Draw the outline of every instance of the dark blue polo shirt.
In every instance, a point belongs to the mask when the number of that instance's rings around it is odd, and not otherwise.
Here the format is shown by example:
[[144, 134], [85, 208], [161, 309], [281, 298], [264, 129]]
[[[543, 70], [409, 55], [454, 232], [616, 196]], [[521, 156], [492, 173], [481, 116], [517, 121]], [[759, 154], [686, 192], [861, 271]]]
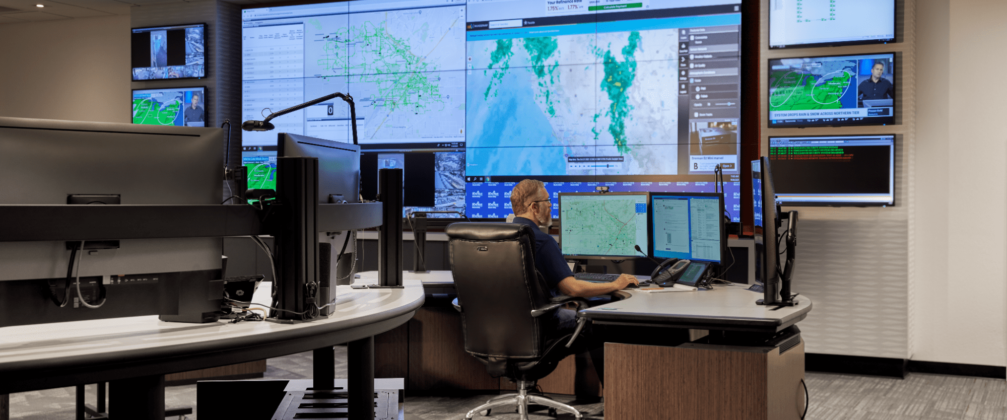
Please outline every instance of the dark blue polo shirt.
[[536, 269], [541, 273], [554, 296], [559, 295], [558, 284], [564, 279], [573, 275], [555, 239], [546, 233], [541, 231], [535, 222], [526, 218], [520, 217], [515, 217], [513, 223], [523, 224], [530, 227], [535, 235], [534, 254]]
[[888, 99], [890, 98], [894, 99], [894, 92], [892, 83], [883, 77], [875, 84], [870, 77], [860, 84], [858, 88], [859, 93], [864, 100]]

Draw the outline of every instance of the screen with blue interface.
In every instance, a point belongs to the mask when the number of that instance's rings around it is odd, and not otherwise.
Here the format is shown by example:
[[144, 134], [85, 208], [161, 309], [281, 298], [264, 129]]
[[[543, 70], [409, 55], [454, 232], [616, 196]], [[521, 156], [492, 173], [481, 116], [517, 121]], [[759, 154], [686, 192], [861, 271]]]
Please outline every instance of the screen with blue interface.
[[769, 48], [785, 48], [848, 45], [895, 42], [895, 30], [896, 0], [771, 0], [769, 8], [770, 29], [769, 34]]
[[651, 203], [653, 257], [662, 259], [675, 258], [720, 263], [722, 254], [722, 223], [721, 200], [719, 195], [653, 194]]
[[560, 202], [563, 209], [561, 213], [560, 242], [562, 253], [569, 257], [608, 257], [633, 258], [646, 256], [634, 250], [637, 245], [643, 250], [648, 249], [647, 219], [647, 194], [560, 194]]
[[191, 87], [189, 88], [172, 88], [137, 90], [132, 90], [132, 120], [134, 124], [152, 125], [185, 126], [204, 127], [206, 119], [205, 106], [206, 102], [203, 87]]
[[[594, 191], [596, 186], [609, 186], [611, 191], [714, 191], [714, 170], [718, 164], [724, 169], [729, 211], [740, 222], [740, 72], [741, 0], [370, 0], [246, 9], [242, 10], [242, 120], [261, 120], [266, 114], [335, 92], [347, 92], [355, 98], [359, 142], [364, 153], [446, 153], [443, 178], [451, 180], [450, 188], [438, 189], [435, 210], [464, 210], [471, 218], [502, 218], [510, 214], [509, 193], [516, 183], [529, 177], [546, 182], [550, 193]], [[348, 106], [339, 100], [323, 103], [271, 120], [280, 131], [340, 141], [351, 141]], [[276, 132], [250, 133], [243, 135], [243, 146], [272, 146]], [[554, 216], [559, 217], [559, 204], [554, 194]]]

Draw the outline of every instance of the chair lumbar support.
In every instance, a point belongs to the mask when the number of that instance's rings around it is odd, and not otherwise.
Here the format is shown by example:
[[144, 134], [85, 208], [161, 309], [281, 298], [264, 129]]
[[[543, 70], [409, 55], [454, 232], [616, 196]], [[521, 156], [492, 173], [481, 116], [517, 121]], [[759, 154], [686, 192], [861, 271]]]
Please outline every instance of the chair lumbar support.
[[577, 410], [571, 406], [564, 404], [543, 396], [533, 395], [528, 395], [528, 389], [534, 389], [536, 381], [517, 381], [518, 385], [518, 393], [503, 395], [491, 399], [486, 403], [470, 411], [466, 415], [465, 419], [472, 419], [480, 412], [502, 407], [516, 407], [521, 420], [528, 420], [528, 405], [539, 405], [560, 411], [571, 413], [578, 419], [583, 418], [582, 414]]

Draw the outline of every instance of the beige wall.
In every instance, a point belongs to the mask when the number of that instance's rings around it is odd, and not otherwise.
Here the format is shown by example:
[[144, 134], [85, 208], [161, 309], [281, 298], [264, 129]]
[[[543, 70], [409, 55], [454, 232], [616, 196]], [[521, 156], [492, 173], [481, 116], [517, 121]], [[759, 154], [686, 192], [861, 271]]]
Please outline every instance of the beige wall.
[[1007, 58], [1001, 53], [1007, 30], [1002, 21], [1007, 14], [1007, 2], [992, 0], [929, 0], [920, 4], [919, 80], [917, 86], [919, 111], [915, 221], [917, 290], [917, 337], [914, 360], [1004, 366], [1007, 362], [1007, 234], [1007, 135], [1001, 127], [1007, 115], [1007, 104], [1003, 101], [1007, 88], [995, 80], [996, 70], [1007, 66]]
[[125, 16], [106, 17], [0, 25], [0, 53], [3, 63], [0, 67], [0, 116], [126, 123], [130, 122], [130, 16]]

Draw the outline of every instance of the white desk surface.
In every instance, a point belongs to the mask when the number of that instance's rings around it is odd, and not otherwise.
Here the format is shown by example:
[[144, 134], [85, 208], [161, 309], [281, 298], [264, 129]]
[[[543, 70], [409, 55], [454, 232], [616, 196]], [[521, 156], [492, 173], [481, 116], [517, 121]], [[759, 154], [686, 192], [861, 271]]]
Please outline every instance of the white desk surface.
[[[0, 328], [0, 378], [13, 372], [24, 374], [33, 367], [40, 370], [51, 370], [83, 363], [102, 364], [137, 363], [154, 358], [172, 358], [243, 351], [256, 346], [281, 346], [296, 340], [318, 341], [321, 336], [332, 338], [344, 330], [353, 330], [357, 336], [369, 325], [412, 314], [424, 301], [423, 288], [419, 281], [406, 280], [402, 289], [352, 289], [348, 286], [338, 286], [335, 314], [317, 321], [294, 324], [282, 324], [270, 322], [241, 322], [233, 325], [227, 320], [203, 324], [163, 322], [156, 316], [133, 317]], [[270, 283], [262, 283], [252, 299], [257, 303], [269, 304]], [[283, 352], [277, 347], [271, 347], [264, 352]], [[256, 359], [252, 357], [247, 360], [234, 360], [232, 364]]]
[[[403, 271], [403, 281], [412, 280], [419, 281], [425, 285], [453, 285], [454, 283], [452, 274], [450, 270], [434, 270], [424, 273], [416, 273], [408, 271]], [[378, 271], [367, 271], [358, 273], [354, 279], [354, 284], [378, 284]]]

